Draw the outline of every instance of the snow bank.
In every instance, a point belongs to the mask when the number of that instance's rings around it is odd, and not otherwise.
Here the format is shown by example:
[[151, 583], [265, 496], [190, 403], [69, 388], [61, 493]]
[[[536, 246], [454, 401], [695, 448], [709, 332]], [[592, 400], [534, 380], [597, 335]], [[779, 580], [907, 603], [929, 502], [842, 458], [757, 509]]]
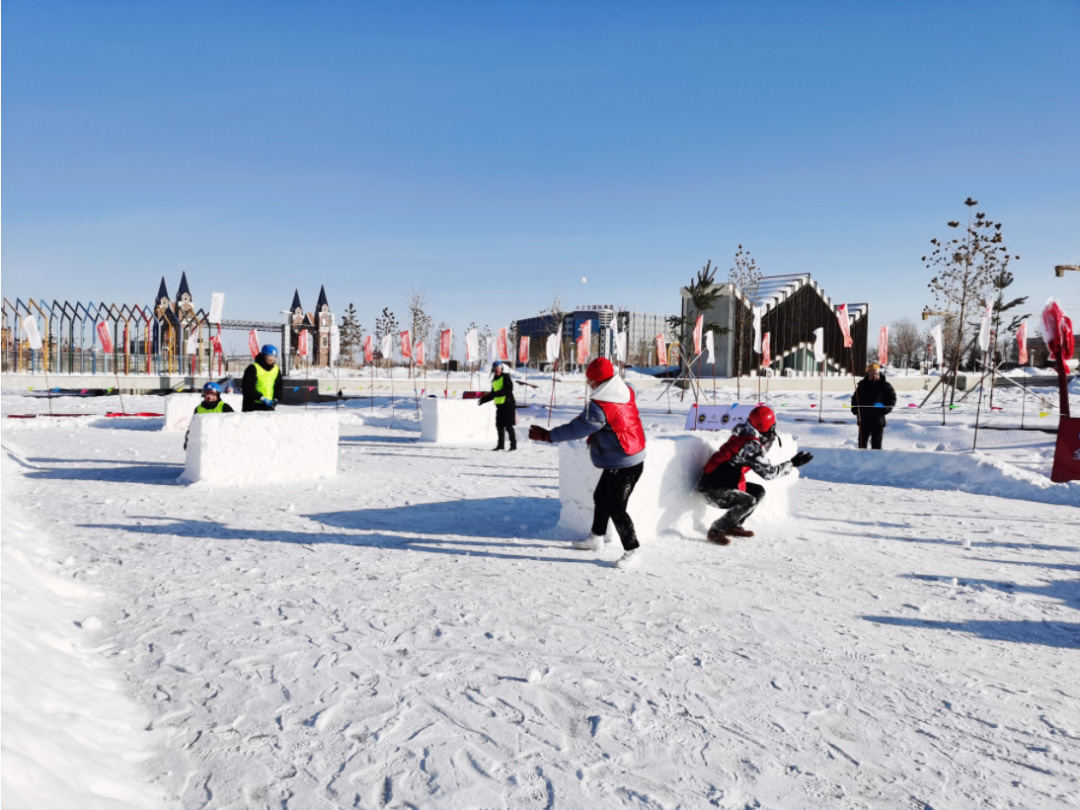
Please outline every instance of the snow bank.
[[465, 400], [426, 398], [421, 401], [422, 419], [420, 440], [450, 445], [478, 445], [493, 442], [496, 438], [495, 415], [495, 405], [490, 402], [477, 406], [478, 400]]
[[[693, 490], [706, 461], [730, 435], [728, 431], [699, 432], [671, 437], [648, 436], [644, 471], [630, 499], [629, 512], [640, 539], [644, 542], [662, 533], [671, 532], [694, 536], [704, 536], [710, 524], [723, 513]], [[556, 532], [560, 537], [571, 538], [588, 534], [592, 523], [593, 509], [592, 493], [602, 472], [591, 464], [587, 444], [582, 441], [559, 444], [559, 495], [562, 510]], [[772, 481], [763, 481], [750, 471], [746, 479], [766, 486], [767, 496], [746, 524], [747, 528], [758, 529], [781, 526], [797, 512], [797, 471]], [[798, 450], [795, 441], [783, 434], [780, 441], [769, 452], [768, 458], [773, 464], [788, 459]], [[609, 525], [608, 536], [617, 541], [614, 525]]]
[[101, 595], [78, 582], [46, 571], [39, 559], [48, 540], [39, 527], [32, 525], [10, 499], [5, 499], [3, 515], [2, 714], [2, 786], [0, 802], [4, 807], [124, 808], [169, 806], [161, 797], [145, 786], [146, 780], [136, 763], [150, 759], [156, 739], [144, 730], [149, 719], [135, 703], [124, 696], [122, 683], [111, 672], [100, 651], [102, 621], [92, 614]]
[[[201, 401], [201, 395], [196, 393], [169, 394], [165, 399], [163, 431], [184, 431], [188, 428], [195, 409]], [[242, 394], [223, 394], [221, 398], [237, 412], [240, 412], [242, 405]]]
[[210, 414], [192, 417], [185, 469], [179, 479], [183, 482], [192, 483], [201, 481], [215, 484], [242, 485], [286, 482], [335, 476], [337, 472], [339, 422], [337, 413], [306, 411], [293, 413], [280, 411], [222, 415]]
[[814, 461], [804, 468], [807, 477], [830, 482], [900, 487], [909, 489], [961, 491], [970, 493], [1054, 504], [1080, 506], [1080, 483], [1055, 484], [1047, 478], [977, 452], [955, 453], [924, 451], [878, 451], [843, 448], [809, 448], [814, 455]]

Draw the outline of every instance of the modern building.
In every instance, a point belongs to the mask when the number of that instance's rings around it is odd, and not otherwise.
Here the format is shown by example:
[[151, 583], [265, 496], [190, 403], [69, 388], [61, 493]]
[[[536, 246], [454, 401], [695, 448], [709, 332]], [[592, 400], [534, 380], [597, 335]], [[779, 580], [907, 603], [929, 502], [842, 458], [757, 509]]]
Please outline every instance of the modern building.
[[[867, 351], [869, 303], [847, 304], [847, 312], [852, 346], [846, 349], [837, 314], [838, 308], [810, 276], [804, 273], [762, 277], [752, 298], [729, 282], [720, 285], [720, 296], [705, 314], [706, 329], [713, 328], [715, 339], [715, 366], [706, 362], [707, 354], [701, 358], [700, 371], [702, 375], [725, 377], [754, 374], [760, 366], [761, 357], [752, 351], [752, 321], [755, 307], [761, 311], [761, 333], [769, 335], [772, 374], [818, 374], [822, 369], [814, 359], [815, 329], [823, 328], [823, 346], [826, 357], [825, 368], [826, 373], [852, 373], [853, 364], [860, 373]], [[698, 314], [691, 299], [689, 289], [681, 289], [682, 311], [689, 335]]]
[[591, 356], [615, 357], [613, 324], [617, 323], [619, 331], [627, 333], [627, 363], [631, 365], [655, 365], [655, 339], [657, 334], [670, 334], [666, 316], [618, 310], [612, 305], [588, 305], [578, 305], [573, 311], [562, 314], [561, 320], [550, 315], [542, 315], [516, 321], [517, 335], [530, 337], [530, 363], [544, 364], [547, 338], [561, 328], [564, 360], [573, 365], [573, 345], [584, 323], [590, 321], [592, 338]]

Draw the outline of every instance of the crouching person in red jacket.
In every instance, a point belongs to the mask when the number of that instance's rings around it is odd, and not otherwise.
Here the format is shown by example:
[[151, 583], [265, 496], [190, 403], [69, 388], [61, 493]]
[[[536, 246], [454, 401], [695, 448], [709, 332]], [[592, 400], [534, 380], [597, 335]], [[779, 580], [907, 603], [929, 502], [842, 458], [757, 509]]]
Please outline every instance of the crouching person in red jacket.
[[587, 437], [592, 464], [603, 471], [594, 492], [594, 517], [590, 535], [572, 544], [580, 550], [597, 550], [602, 547], [610, 519], [615, 525], [625, 553], [614, 565], [620, 569], [640, 565], [639, 545], [633, 523], [627, 512], [628, 501], [643, 471], [645, 452], [645, 437], [633, 390], [616, 374], [608, 358], [598, 358], [588, 365], [586, 376], [592, 393], [584, 411], [572, 421], [550, 431], [536, 425], [530, 426], [529, 439], [556, 443]]
[[751, 515], [766, 494], [763, 486], [744, 480], [747, 470], [751, 469], [764, 480], [771, 480], [787, 474], [793, 469], [808, 463], [813, 458], [809, 452], [799, 452], [789, 461], [776, 465], [771, 464], [764, 458], [776, 437], [776, 420], [774, 411], [766, 406], [759, 406], [750, 413], [747, 422], [737, 425], [732, 431], [732, 435], [707, 462], [697, 488], [713, 505], [727, 511], [713, 523], [707, 534], [708, 542], [726, 546], [732, 537], [751, 537], [755, 533], [742, 527], [743, 522]]

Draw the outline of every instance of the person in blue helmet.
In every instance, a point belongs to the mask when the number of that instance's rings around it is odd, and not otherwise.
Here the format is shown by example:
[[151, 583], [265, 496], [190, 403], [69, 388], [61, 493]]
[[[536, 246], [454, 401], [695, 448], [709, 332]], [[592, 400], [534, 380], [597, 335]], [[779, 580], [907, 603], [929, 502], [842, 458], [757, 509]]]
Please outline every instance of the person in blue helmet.
[[280, 368], [277, 364], [278, 356], [277, 347], [267, 344], [262, 347], [260, 352], [244, 372], [241, 385], [242, 401], [242, 412], [273, 411], [281, 398], [283, 381]]
[[[227, 413], [233, 413], [234, 409], [221, 399], [222, 390], [220, 385], [215, 382], [207, 382], [202, 389], [202, 400], [195, 409], [194, 414]], [[185, 434], [184, 449], [187, 449], [189, 429], [188, 433]]]

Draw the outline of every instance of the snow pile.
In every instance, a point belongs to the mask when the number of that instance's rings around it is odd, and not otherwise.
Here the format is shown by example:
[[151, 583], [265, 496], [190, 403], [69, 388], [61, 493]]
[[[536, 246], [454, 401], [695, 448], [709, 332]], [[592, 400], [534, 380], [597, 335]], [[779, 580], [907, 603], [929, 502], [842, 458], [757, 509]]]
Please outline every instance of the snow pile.
[[478, 400], [465, 400], [426, 398], [421, 401], [422, 419], [420, 440], [448, 445], [478, 445], [493, 442], [496, 438], [495, 415], [495, 405], [489, 402], [478, 407]]
[[1054, 504], [1080, 506], [1080, 481], [1056, 485], [1044, 476], [1029, 472], [1006, 462], [990, 458], [981, 452], [967, 453], [952, 453], [925, 451], [878, 451], [843, 448], [810, 448], [815, 458], [805, 469], [807, 477], [835, 483], [860, 484], [928, 490], [956, 490], [977, 494]]
[[184, 471], [179, 480], [189, 483], [202, 481], [215, 484], [244, 485], [287, 482], [336, 476], [337, 472], [339, 421], [336, 412], [305, 411], [293, 413], [280, 411], [221, 415], [215, 414], [197, 415], [192, 420]]
[[47, 555], [47, 537], [9, 500], [5, 501], [2, 519], [2, 580], [3, 602], [2, 633], [2, 742], [3, 778], [0, 802], [4, 807], [120, 808], [167, 806], [160, 795], [155, 795], [137, 764], [149, 759], [156, 739], [144, 730], [149, 718], [127, 695], [100, 652], [112, 646], [100, 637], [103, 624], [92, 612], [100, 594], [70, 578], [70, 571], [60, 568], [63, 578], [45, 570], [36, 555]]
[[[201, 401], [201, 395], [196, 393], [185, 393], [181, 394], [172, 394], [165, 398], [163, 431], [184, 431], [188, 428], [195, 409]], [[223, 394], [221, 398], [237, 412], [240, 412], [242, 405], [242, 396], [238, 394]]]
[[[643, 473], [631, 497], [628, 510], [640, 539], [644, 542], [666, 531], [692, 536], [702, 536], [722, 511], [710, 504], [694, 490], [705, 463], [730, 435], [727, 431], [688, 433], [670, 437], [648, 436]], [[557, 534], [565, 539], [589, 534], [593, 515], [592, 494], [602, 471], [592, 465], [586, 443], [582, 441], [559, 444], [559, 494], [561, 509]], [[766, 487], [766, 497], [746, 523], [747, 528], [756, 529], [781, 526], [797, 512], [797, 472], [771, 481], [764, 481], [749, 471], [746, 478]], [[798, 450], [795, 441], [788, 436], [782, 436], [766, 456], [774, 464], [789, 459]], [[612, 523], [608, 530], [608, 537], [617, 541], [617, 534]]]

